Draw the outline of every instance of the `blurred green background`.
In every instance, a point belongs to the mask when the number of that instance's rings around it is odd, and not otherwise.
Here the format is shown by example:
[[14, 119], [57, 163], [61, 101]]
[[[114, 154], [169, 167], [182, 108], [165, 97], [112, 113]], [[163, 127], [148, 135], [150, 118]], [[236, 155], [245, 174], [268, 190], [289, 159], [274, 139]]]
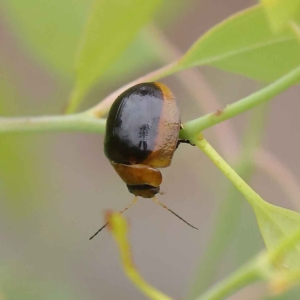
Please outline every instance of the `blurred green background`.
[[[0, 135], [0, 300], [71, 299], [144, 299], [123, 274], [115, 245], [107, 231], [103, 231], [95, 240], [87, 240], [103, 223], [103, 212], [108, 209], [120, 210], [131, 201], [132, 197], [103, 154], [103, 137], [95, 134], [63, 133]], [[181, 299], [186, 296], [211, 235], [220, 207], [230, 188], [226, 180], [198, 149], [184, 145], [177, 150], [171, 167], [162, 171], [164, 179], [161, 189], [166, 193], [159, 199], [201, 230], [196, 232], [150, 201], [143, 199], [126, 214], [131, 223], [131, 241], [136, 264], [141, 273], [150, 283], [176, 299]], [[58, 114], [63, 112], [71, 89], [74, 75], [73, 64], [79, 37], [92, 0], [51, 0], [1, 0], [0, 37], [0, 116], [16, 116]], [[178, 51], [185, 51], [202, 33], [232, 14], [257, 3], [249, 0], [201, 0], [167, 0], [151, 24], [142, 30], [136, 39], [89, 95], [84, 107], [90, 107], [119, 86], [172, 60], [157, 37], [158, 33], [170, 41]], [[265, 121], [266, 126], [262, 138], [262, 145], [281, 159], [296, 176], [300, 177], [299, 142], [295, 138], [299, 136], [299, 86], [277, 97], [268, 110]], [[222, 253], [213, 281], [225, 276], [263, 248], [263, 244], [252, 212], [247, 203], [237, 193], [238, 203], [233, 202], [233, 210], [238, 206], [239, 212], [234, 224], [228, 219], [228, 226], [233, 225], [234, 231], [228, 250]], [[249, 94], [259, 88], [260, 84], [244, 77], [205, 67], [201, 71], [223, 106]], [[264, 173], [254, 168], [249, 183], [269, 202], [297, 210], [274, 181]], [[196, 98], [192, 99], [189, 91], [173, 76], [162, 81], [169, 85], [177, 97], [184, 122], [203, 114]], [[229, 299], [265, 299], [267, 293], [264, 285], [253, 285]], [[241, 141], [250, 117], [249, 113], [231, 120]], [[219, 147], [210, 128], [206, 133], [206, 138]], [[297, 299], [298, 291], [294, 290], [280, 299]], [[227, 240], [228, 236], [219, 236], [220, 244]], [[224, 136], [224, 143], [230, 143], [230, 137]], [[204, 277], [212, 270], [205, 270], [200, 276]]]

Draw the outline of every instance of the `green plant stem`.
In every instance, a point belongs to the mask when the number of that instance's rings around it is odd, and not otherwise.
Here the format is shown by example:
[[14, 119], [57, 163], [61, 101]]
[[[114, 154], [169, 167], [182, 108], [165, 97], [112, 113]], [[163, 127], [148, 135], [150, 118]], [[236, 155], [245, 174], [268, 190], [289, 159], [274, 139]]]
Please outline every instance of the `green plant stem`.
[[[72, 131], [82, 131], [104, 133], [105, 124], [105, 120], [99, 118], [108, 111], [109, 107], [113, 102], [117, 94], [115, 92], [98, 105], [86, 112], [79, 114], [59, 116], [32, 117], [22, 118], [0, 118], [0, 132], [19, 132]], [[180, 136], [187, 139], [193, 139], [198, 133], [207, 128], [235, 116], [269, 100], [274, 96], [300, 81], [300, 66], [295, 69], [268, 86], [259, 91], [228, 106], [221, 112], [211, 113], [197, 119], [185, 123]], [[176, 64], [170, 64], [157, 73], [167, 75], [172, 68], [176, 68]], [[155, 79], [157, 75], [154, 71], [151, 78]], [[128, 86], [125, 86], [117, 91], [120, 91]]]
[[201, 134], [198, 139], [192, 139], [192, 142], [198, 146], [212, 161], [221, 171], [245, 197], [249, 203], [251, 205], [256, 208], [262, 206], [266, 205], [266, 202], [246, 183], [227, 163], [216, 151], [206, 140]]
[[254, 93], [249, 96], [227, 106], [223, 111], [219, 111], [212, 113], [206, 115], [194, 120], [187, 122], [183, 125], [184, 129], [181, 134], [181, 138], [190, 138], [196, 136], [200, 132], [207, 128], [226, 120], [244, 112], [258, 105], [266, 102], [272, 99], [273, 97], [287, 89], [296, 83], [300, 82], [300, 66], [299, 66], [279, 79], [262, 89]]
[[[260, 269], [257, 265], [256, 261], [254, 261], [249, 263], [235, 272], [231, 275], [219, 283], [215, 285], [205, 293], [197, 298], [195, 300], [223, 300], [227, 296], [233, 293], [233, 292], [262, 278]], [[205, 274], [202, 275], [205, 276]]]
[[56, 132], [85, 131], [97, 133], [104, 133], [106, 121], [105, 119], [99, 119], [93, 118], [86, 114], [82, 113], [80, 114], [51, 116], [31, 117], [12, 118], [6, 117], [0, 117], [0, 133], [11, 133], [34, 132]]
[[[232, 239], [236, 230], [236, 225], [240, 215], [244, 202], [240, 201], [241, 194], [236, 189], [234, 186], [230, 185], [228, 188], [226, 185], [226, 197], [219, 205], [216, 211], [217, 216], [215, 225], [200, 265], [196, 273], [197, 274], [194, 282], [191, 288], [188, 299], [193, 299], [207, 288], [213, 280], [216, 274], [225, 252], [228, 246], [232, 243]], [[238, 161], [235, 167], [238, 174], [248, 182], [251, 178], [255, 168], [252, 162], [254, 153], [262, 137], [266, 117], [267, 104], [253, 111], [248, 127], [245, 132]], [[220, 189], [222, 195], [218, 194], [222, 199], [224, 196], [224, 189]], [[206, 277], [203, 277], [203, 273], [205, 273]]]

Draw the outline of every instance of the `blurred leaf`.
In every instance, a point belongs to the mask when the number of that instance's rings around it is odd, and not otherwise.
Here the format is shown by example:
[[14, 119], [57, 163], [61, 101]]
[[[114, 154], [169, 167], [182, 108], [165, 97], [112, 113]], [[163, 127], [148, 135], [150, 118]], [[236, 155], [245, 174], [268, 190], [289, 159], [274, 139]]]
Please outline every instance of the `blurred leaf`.
[[105, 80], [110, 80], [114, 81], [118, 79], [124, 78], [128, 73], [131, 73], [139, 69], [141, 69], [158, 61], [157, 51], [155, 41], [152, 37], [146, 30], [142, 30], [140, 34], [137, 37], [131, 44], [122, 54], [120, 58], [109, 68], [105, 75]]
[[81, 31], [85, 21], [88, 9], [92, 0], [53, 0], [49, 1], [33, 0], [4, 0], [6, 11], [6, 18], [10, 21], [10, 25], [14, 30], [25, 45], [38, 59], [52, 69], [59, 72], [64, 76], [71, 76], [74, 72], [74, 67], [75, 51]]
[[76, 70], [77, 76], [74, 90], [72, 94], [70, 105], [68, 111], [70, 112], [75, 110], [83, 96], [87, 91], [95, 82], [99, 78], [104, 75], [111, 65], [115, 62], [134, 39], [141, 28], [150, 21], [162, 0], [151, 0], [147, 1], [131, 0], [125, 0], [121, 1], [113, 0], [95, 0], [91, 9], [91, 14], [82, 35], [78, 54], [76, 62]]
[[299, 14], [300, 8], [300, 1], [298, 0], [261, 0], [262, 4], [263, 4], [267, 14], [269, 20], [273, 30], [276, 32], [278, 32], [286, 27], [287, 23]]
[[294, 35], [289, 29], [279, 34], [275, 34], [271, 30], [265, 15], [264, 8], [262, 5], [257, 5], [232, 16], [214, 27], [198, 40], [187, 52], [179, 62], [178, 67], [182, 69], [202, 65], [210, 65], [228, 71], [245, 75], [251, 78], [264, 81], [273, 81], [294, 68], [300, 64], [300, 47]]
[[[283, 240], [288, 238], [294, 234], [299, 229], [300, 219], [300, 214], [296, 212], [276, 206], [270, 204], [266, 202], [260, 205], [252, 205], [256, 216], [261, 233], [268, 250], [272, 250], [276, 248]], [[290, 270], [300, 269], [300, 247], [299, 243], [291, 249], [286, 254], [278, 264]]]
[[180, 16], [187, 14], [195, 9], [196, 4], [197, 6], [197, 1], [191, 0], [192, 1], [180, 0], [164, 0], [162, 3], [161, 9], [157, 12], [155, 21], [155, 25], [159, 28], [163, 28], [171, 23], [178, 23]]
[[296, 22], [292, 21], [290, 23], [290, 27], [294, 33], [296, 37], [298, 40], [299, 43], [300, 41], [300, 27]]
[[[6, 0], [5, 4], [7, 20], [24, 46], [47, 68], [53, 70], [63, 77], [70, 78], [74, 75], [74, 61], [79, 38], [87, 15], [87, 12], [92, 0], [66, 0], [62, 1], [54, 0], [45, 2], [38, 0]], [[153, 63], [156, 59], [155, 48], [151, 47], [151, 38], [146, 32], [142, 32], [133, 42], [105, 75], [105, 80], [118, 78], [146, 65]]]
[[[77, 46], [89, 5], [91, 1], [76, 0], [76, 6], [72, 0], [66, 0], [59, 4], [55, 1], [48, 2], [44, 5], [40, 0], [29, 0], [25, 2], [21, 0], [6, 0], [6, 18], [16, 35], [21, 39], [21, 44], [30, 54], [34, 59], [39, 61], [41, 65], [49, 70], [56, 72], [61, 78], [68, 79], [74, 76], [74, 63]], [[111, 80], [116, 84], [123, 78], [130, 74], [134, 74], [143, 68], [157, 62], [158, 58], [155, 46], [152, 41], [150, 34], [144, 29], [114, 63], [109, 68], [102, 78], [102, 85], [111, 84]]]

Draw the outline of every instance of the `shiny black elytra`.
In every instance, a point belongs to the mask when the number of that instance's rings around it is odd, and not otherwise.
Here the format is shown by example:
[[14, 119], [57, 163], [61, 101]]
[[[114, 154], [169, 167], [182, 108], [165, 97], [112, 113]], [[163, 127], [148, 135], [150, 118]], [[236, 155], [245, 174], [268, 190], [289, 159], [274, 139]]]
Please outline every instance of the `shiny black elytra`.
[[[160, 190], [160, 185], [162, 181], [162, 176], [160, 172], [157, 168], [163, 168], [168, 167], [171, 163], [173, 155], [177, 147], [180, 142], [188, 142], [179, 140], [179, 132], [181, 128], [179, 111], [176, 100], [169, 88], [163, 84], [155, 82], [137, 84], [121, 94], [112, 105], [108, 115], [104, 145], [104, 151], [106, 156], [117, 173], [127, 185], [129, 192], [136, 196], [132, 203], [120, 213], [122, 213], [135, 203], [137, 195], [144, 198], [153, 198], [154, 201], [170, 211], [190, 226], [196, 228], [184, 220], [171, 210], [157, 200], [155, 196]], [[107, 225], [106, 223], [91, 239]]]
[[162, 181], [161, 173], [156, 169], [169, 166], [178, 142], [180, 127], [180, 121], [179, 110], [175, 98], [171, 92], [166, 86], [159, 83], [143, 83], [130, 88], [119, 96], [111, 107], [107, 120], [107, 124], [104, 145], [104, 150], [107, 157], [116, 171], [127, 185], [130, 192], [137, 196], [148, 198], [152, 198], [160, 189], [159, 187]]

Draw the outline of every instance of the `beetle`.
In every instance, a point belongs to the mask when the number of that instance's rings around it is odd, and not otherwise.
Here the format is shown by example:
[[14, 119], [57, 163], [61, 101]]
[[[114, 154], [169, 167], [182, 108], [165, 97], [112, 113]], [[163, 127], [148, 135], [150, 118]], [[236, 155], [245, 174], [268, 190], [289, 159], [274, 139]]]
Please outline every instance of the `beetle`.
[[[167, 209], [193, 228], [197, 228], [188, 223], [167, 207], [156, 199], [155, 195], [160, 192], [160, 185], [162, 181], [162, 176], [158, 168], [164, 168], [170, 165], [175, 151], [180, 143], [190, 143], [189, 141], [179, 139], [179, 134], [181, 126], [179, 109], [174, 95], [166, 85], [156, 82], [145, 82], [131, 87], [119, 95], [111, 107], [107, 118], [106, 131], [104, 143], [104, 153], [117, 173], [126, 184], [130, 193], [135, 195], [133, 202], [120, 213], [122, 213], [135, 203], [138, 196], [145, 198], [152, 198], [157, 203]], [[106, 223], [102, 228], [93, 235], [91, 239], [107, 225]]]

